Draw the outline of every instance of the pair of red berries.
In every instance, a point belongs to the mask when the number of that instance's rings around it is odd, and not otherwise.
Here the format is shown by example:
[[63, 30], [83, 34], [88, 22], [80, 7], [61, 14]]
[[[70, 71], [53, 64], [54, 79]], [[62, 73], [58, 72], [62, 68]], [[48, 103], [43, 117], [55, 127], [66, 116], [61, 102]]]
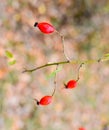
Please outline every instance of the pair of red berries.
[[[41, 32], [45, 33], [45, 34], [49, 34], [55, 31], [54, 27], [50, 24], [45, 22], [41, 22], [41, 23], [35, 22], [34, 27], [38, 27], [40, 29]], [[53, 93], [52, 96], [48, 96], [48, 95], [41, 98], [39, 102], [37, 99], [34, 99], [36, 101], [37, 105], [47, 105], [50, 104], [52, 102], [52, 98], [54, 94], [54, 92]], [[54, 90], [54, 91], [56, 91]]]
[[[37, 105], [47, 105], [51, 103], [52, 101], [52, 100], [55, 90], [54, 90], [53, 94], [50, 96], [48, 96], [48, 95], [41, 98], [39, 102], [37, 99], [33, 99], [36, 101]], [[67, 89], [71, 89], [76, 87], [77, 83], [77, 81], [75, 80], [71, 80], [66, 84], [65, 85], [66, 90]]]

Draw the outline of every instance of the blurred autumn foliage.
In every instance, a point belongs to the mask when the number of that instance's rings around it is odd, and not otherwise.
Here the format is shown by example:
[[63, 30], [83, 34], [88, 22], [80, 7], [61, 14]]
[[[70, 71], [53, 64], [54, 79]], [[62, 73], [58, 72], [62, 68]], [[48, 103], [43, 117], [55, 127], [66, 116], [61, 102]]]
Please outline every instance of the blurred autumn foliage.
[[[109, 116], [109, 71], [108, 62], [98, 63], [86, 65], [80, 70], [80, 80], [77, 88], [71, 91], [62, 89], [64, 83], [71, 79], [75, 79], [77, 71], [78, 65], [67, 64], [60, 66], [60, 70], [57, 75], [57, 88], [53, 103], [45, 107], [37, 107], [34, 102], [33, 98], [39, 99], [43, 96], [51, 93], [53, 89], [53, 77], [49, 75], [55, 70], [55, 66], [48, 67], [31, 73], [22, 73], [24, 68], [33, 68], [49, 62], [53, 62], [65, 60], [65, 58], [62, 52], [62, 46], [60, 37], [54, 33], [49, 35], [42, 34], [39, 30], [33, 27], [34, 22], [40, 22], [45, 21], [50, 23], [55, 26], [55, 28], [65, 36], [65, 52], [70, 59], [78, 59], [83, 60], [92, 59], [96, 59], [109, 52], [109, 0], [59, 0], [55, 1], [51, 0], [1, 0], [0, 3], [0, 74], [0, 130], [78, 130], [78, 128], [82, 126], [89, 130], [108, 130]], [[8, 50], [9, 54], [5, 54]], [[12, 54], [12, 57], [8, 56]]]

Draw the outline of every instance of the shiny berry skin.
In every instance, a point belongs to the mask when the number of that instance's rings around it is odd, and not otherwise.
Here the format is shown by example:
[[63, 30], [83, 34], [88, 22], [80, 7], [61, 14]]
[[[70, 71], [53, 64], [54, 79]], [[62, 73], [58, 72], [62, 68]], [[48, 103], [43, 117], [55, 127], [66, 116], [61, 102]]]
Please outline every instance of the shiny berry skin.
[[85, 128], [81, 127], [80, 126], [79, 130], [87, 130]]
[[77, 83], [77, 81], [75, 80], [70, 80], [65, 86], [66, 89], [71, 89], [76, 87]]
[[55, 31], [54, 27], [50, 24], [45, 22], [37, 23], [37, 21], [34, 25], [34, 27], [38, 27], [40, 30], [42, 32], [46, 34], [49, 34]]
[[37, 105], [47, 105], [51, 103], [52, 101], [52, 96], [45, 96], [41, 98], [40, 101], [38, 101], [35, 99], [37, 103]]

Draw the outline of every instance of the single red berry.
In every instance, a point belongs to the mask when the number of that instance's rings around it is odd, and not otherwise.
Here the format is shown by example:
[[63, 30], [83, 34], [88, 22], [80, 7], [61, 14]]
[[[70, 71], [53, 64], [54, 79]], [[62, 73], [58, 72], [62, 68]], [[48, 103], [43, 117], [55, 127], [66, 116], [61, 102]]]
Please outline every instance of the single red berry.
[[40, 101], [37, 101], [37, 99], [33, 99], [37, 102], [37, 105], [47, 105], [51, 103], [52, 101], [52, 96], [45, 96], [41, 98]]
[[75, 88], [77, 84], [77, 81], [75, 80], [70, 80], [66, 85], [65, 83], [65, 88], [70, 89]]
[[80, 127], [79, 130], [87, 130], [83, 127]]
[[34, 27], [38, 27], [40, 30], [42, 32], [46, 34], [49, 34], [55, 31], [54, 27], [50, 24], [45, 22], [40, 22], [42, 23], [35, 22]]

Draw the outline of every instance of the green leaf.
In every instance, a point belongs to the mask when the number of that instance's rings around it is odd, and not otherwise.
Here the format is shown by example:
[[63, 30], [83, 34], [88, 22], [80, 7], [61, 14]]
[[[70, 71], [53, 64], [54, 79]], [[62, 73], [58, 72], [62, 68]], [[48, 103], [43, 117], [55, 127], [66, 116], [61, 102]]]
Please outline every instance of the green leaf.
[[62, 70], [62, 66], [60, 67], [59, 68], [48, 75], [47, 74], [47, 79], [55, 77], [56, 74]]
[[109, 53], [108, 53], [103, 56], [105, 57], [109, 57]]
[[9, 65], [14, 65], [16, 62], [15, 58], [14, 60], [8, 62]]
[[106, 61], [109, 60], [109, 53], [108, 53], [104, 55], [102, 59], [102, 60]]
[[54, 77], [56, 73], [54, 72], [53, 72], [47, 76], [47, 79]]
[[9, 58], [13, 58], [13, 54], [11, 52], [7, 51], [5, 51], [6, 56]]

